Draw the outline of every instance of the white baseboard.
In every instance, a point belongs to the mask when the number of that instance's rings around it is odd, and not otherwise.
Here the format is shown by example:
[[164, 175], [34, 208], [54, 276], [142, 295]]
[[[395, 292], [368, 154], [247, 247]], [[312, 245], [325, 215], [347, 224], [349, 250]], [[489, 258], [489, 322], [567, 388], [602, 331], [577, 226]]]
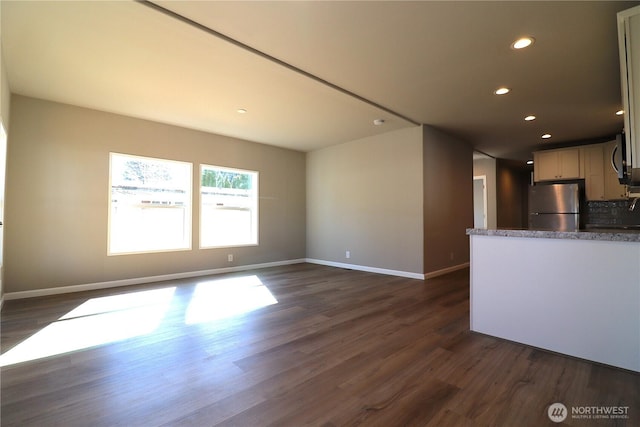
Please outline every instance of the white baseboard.
[[172, 280], [242, 271], [303, 263], [309, 263], [341, 268], [422, 280], [432, 278], [468, 267], [469, 262], [425, 274], [358, 265], [307, 258], [264, 263], [221, 268], [161, 275], [92, 283], [26, 291], [10, 292], [4, 294], [0, 299], [0, 310], [5, 300], [11, 300], [47, 296], [68, 293], [103, 289]]
[[307, 258], [306, 262], [315, 264], [361, 271], [390, 275], [415, 279], [424, 280], [425, 276], [423, 274], [411, 272], [402, 271], [387, 269], [351, 264], [315, 259]]
[[279, 266], [304, 263], [305, 259], [290, 260], [248, 265], [237, 266], [188, 272], [170, 274], [118, 280], [76, 285], [34, 290], [13, 292], [5, 293], [1, 301], [46, 296], [68, 293], [103, 289], [171, 280], [227, 273]]
[[433, 278], [453, 272], [459, 270], [466, 268], [470, 266], [470, 265], [471, 264], [468, 262], [461, 264], [427, 273], [423, 276], [427, 279]]

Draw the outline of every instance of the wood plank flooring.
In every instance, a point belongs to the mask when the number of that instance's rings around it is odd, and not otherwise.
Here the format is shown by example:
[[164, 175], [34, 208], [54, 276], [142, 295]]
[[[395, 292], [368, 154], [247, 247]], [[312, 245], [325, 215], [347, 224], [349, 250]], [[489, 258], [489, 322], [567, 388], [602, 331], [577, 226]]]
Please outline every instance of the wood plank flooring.
[[[469, 332], [469, 270], [464, 270], [426, 281], [415, 280], [307, 264], [115, 289], [5, 302], [1, 315], [1, 343], [5, 366], [1, 370], [1, 426], [325, 426], [535, 426], [556, 425], [547, 416], [548, 405], [557, 401], [567, 406], [628, 406], [628, 419], [576, 419], [569, 416], [561, 425], [582, 426], [640, 426], [640, 375]], [[230, 289], [221, 279], [238, 279], [255, 275], [278, 302], [246, 313], [214, 319], [215, 313], [233, 312], [225, 294], [201, 293], [198, 289]], [[14, 364], [9, 357], [46, 332], [55, 331], [49, 349], [80, 336], [95, 346]], [[141, 296], [122, 308], [116, 295]], [[87, 321], [90, 333], [64, 328]], [[206, 308], [198, 321], [191, 311], [199, 304]], [[165, 302], [157, 301], [153, 290], [171, 297]], [[102, 336], [111, 337], [112, 342], [95, 345]]]

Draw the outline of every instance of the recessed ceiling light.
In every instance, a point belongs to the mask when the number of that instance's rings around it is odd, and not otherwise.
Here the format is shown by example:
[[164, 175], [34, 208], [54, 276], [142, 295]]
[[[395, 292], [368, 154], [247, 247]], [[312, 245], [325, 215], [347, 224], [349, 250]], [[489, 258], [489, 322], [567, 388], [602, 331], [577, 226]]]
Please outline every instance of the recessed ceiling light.
[[551, 134], [545, 133], [547, 134], [544, 134], [540, 137], [543, 139], [547, 139], [551, 138]]
[[379, 126], [384, 124], [385, 122], [385, 120], [383, 119], [375, 119], [373, 122], [374, 125]]
[[624, 110], [619, 110], [614, 114], [618, 115], [622, 115], [624, 114]]
[[242, 114], [248, 113], [247, 112], [247, 110], [243, 108], [239, 108], [238, 110], [237, 108], [237, 113]]
[[534, 161], [533, 160], [529, 160], [525, 163], [528, 165], [533, 165]]
[[525, 48], [529, 46], [534, 43], [534, 38], [530, 37], [522, 37], [514, 42], [511, 46], [514, 49], [520, 49]]
[[529, 115], [524, 118], [525, 121], [532, 121], [536, 119], [536, 116], [532, 115]]
[[510, 89], [505, 87], [501, 87], [501, 88], [496, 89], [494, 93], [497, 95], [502, 95], [506, 94], [510, 92]]

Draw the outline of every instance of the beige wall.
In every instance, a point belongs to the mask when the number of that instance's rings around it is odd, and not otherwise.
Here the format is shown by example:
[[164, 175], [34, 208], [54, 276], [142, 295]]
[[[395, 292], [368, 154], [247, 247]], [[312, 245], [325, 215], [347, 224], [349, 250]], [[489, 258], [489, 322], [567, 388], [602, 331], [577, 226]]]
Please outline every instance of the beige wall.
[[496, 180], [496, 159], [492, 158], [488, 158], [484, 159], [478, 159], [473, 161], [473, 176], [486, 176], [487, 202], [487, 229], [495, 229], [497, 226], [497, 219]]
[[[469, 262], [468, 239], [464, 231], [473, 224], [472, 189], [472, 150], [467, 144], [427, 126], [405, 129], [342, 144], [306, 154], [192, 130], [15, 95], [11, 102], [11, 133], [9, 137], [6, 222], [5, 255], [5, 291], [16, 292], [245, 265], [306, 258], [419, 274], [428, 273]], [[112, 256], [107, 256], [108, 172], [110, 151], [193, 162], [196, 174], [200, 162], [260, 171], [260, 243], [259, 247], [197, 250], [198, 211], [193, 212], [193, 249], [189, 251]], [[234, 253], [235, 263], [227, 263], [227, 253]], [[193, 193], [197, 196], [197, 178]], [[348, 249], [352, 258], [344, 257]]]
[[[6, 222], [11, 225], [5, 229], [5, 291], [12, 292], [100, 282], [304, 258], [305, 254], [305, 157], [303, 153], [157, 123], [14, 95], [11, 104], [11, 132], [9, 136]], [[107, 256], [108, 173], [110, 151], [193, 162], [195, 175], [202, 163], [260, 171], [260, 246], [198, 250], [198, 209], [193, 208], [193, 250], [163, 253]], [[234, 253], [235, 263], [227, 263], [227, 253]], [[197, 176], [194, 180], [194, 201], [197, 201]]]
[[[9, 125], [9, 113], [10, 91], [8, 81], [4, 64], [4, 58], [2, 52], [2, 40], [1, 38], [2, 32], [0, 28], [0, 115], [4, 124], [6, 130]], [[0, 1], [0, 15], [1, 17], [2, 4]]]
[[[414, 127], [354, 141], [312, 152], [307, 154], [307, 258], [413, 273], [422, 273], [422, 148], [421, 127]], [[347, 259], [344, 254], [349, 249], [352, 258]]]
[[465, 229], [473, 226], [473, 151], [470, 145], [429, 126], [423, 126], [424, 186], [424, 273], [428, 274], [469, 262], [469, 242]]
[[8, 131], [9, 122], [10, 114], [10, 93], [6, 71], [4, 67], [4, 60], [0, 49], [0, 114], [4, 125], [6, 130]]

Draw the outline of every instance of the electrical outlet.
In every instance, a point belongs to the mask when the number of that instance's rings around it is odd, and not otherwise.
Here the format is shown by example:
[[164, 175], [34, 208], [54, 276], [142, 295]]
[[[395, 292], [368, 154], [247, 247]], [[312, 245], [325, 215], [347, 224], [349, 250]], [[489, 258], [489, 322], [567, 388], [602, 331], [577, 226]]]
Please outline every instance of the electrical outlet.
[[233, 262], [234, 259], [234, 255], [232, 254], [228, 254], [228, 262]]
[[351, 254], [350, 255], [350, 251], [348, 249], [345, 253], [345, 258], [349, 259]]

